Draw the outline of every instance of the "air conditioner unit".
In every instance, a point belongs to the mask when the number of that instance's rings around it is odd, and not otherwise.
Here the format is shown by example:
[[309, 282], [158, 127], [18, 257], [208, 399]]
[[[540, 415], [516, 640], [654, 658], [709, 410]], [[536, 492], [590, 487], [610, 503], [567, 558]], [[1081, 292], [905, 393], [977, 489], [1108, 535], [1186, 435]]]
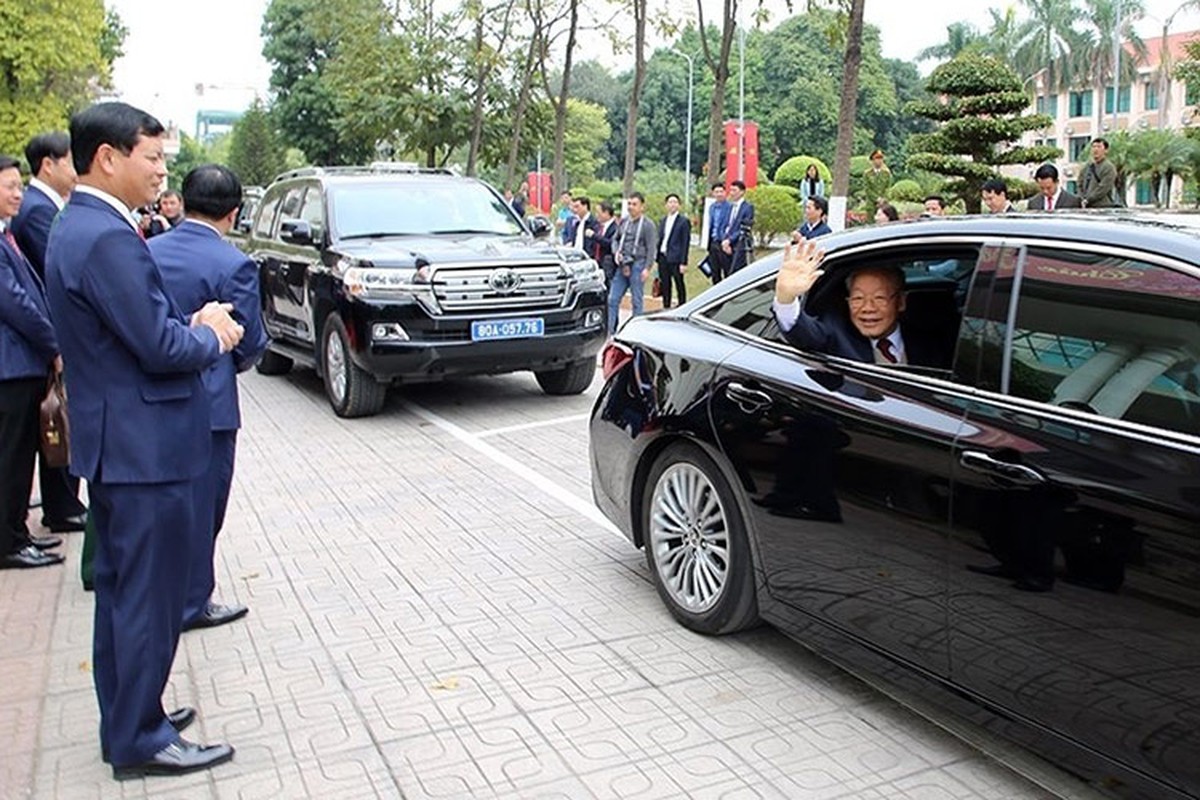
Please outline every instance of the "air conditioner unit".
[[1143, 129], [1149, 128], [1150, 124], [1149, 119], [1143, 118], [1138, 121], [1138, 126]]
[[1065, 170], [1065, 174], [1066, 178], [1070, 179], [1074, 179], [1076, 175], [1076, 170], [1072, 167], [1070, 167]]
[[1110, 123], [1106, 121], [1102, 123], [1102, 130], [1106, 132], [1110, 130]]
[[1064, 130], [1065, 134], [1069, 136], [1073, 135], [1075, 131], [1072, 125], [1067, 125]]

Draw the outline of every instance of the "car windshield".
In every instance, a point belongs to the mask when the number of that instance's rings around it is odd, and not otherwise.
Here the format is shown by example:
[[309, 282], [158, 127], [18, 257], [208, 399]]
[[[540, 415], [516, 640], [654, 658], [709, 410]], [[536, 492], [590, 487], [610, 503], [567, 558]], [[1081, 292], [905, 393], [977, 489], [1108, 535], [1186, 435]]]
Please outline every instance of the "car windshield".
[[329, 195], [335, 235], [339, 239], [385, 236], [456, 234], [516, 235], [522, 232], [521, 225], [502, 200], [482, 184], [459, 181], [414, 181], [406, 182], [357, 183], [333, 187]]

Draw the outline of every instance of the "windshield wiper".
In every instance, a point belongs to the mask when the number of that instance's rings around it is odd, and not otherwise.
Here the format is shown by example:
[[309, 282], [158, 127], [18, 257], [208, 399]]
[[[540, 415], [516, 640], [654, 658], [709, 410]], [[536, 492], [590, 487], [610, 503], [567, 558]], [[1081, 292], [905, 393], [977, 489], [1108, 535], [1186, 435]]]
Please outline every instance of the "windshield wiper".
[[339, 240], [362, 239], [373, 239], [389, 237], [411, 236], [416, 234], [409, 232], [368, 232], [364, 233], [356, 233], [339, 236]]
[[510, 233], [502, 232], [491, 229], [480, 229], [464, 228], [462, 229], [447, 229], [430, 231], [431, 235], [475, 234], [496, 235], [513, 235]]

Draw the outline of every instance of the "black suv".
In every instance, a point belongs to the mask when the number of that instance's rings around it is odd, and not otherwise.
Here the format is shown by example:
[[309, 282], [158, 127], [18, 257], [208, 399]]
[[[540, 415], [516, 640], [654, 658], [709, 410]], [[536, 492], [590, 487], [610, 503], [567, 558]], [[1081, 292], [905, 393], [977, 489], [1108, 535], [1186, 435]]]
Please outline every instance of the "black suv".
[[257, 369], [264, 374], [284, 374], [296, 361], [313, 366], [322, 375], [330, 403], [340, 417], [357, 417], [379, 412], [389, 383], [426, 381], [455, 376], [532, 371], [546, 394], [583, 393], [595, 374], [597, 353], [605, 337], [605, 292], [603, 272], [585, 253], [539, 240], [550, 230], [543, 218], [526, 225], [488, 184], [445, 171], [390, 164], [365, 167], [309, 168], [283, 174], [266, 190], [243, 247], [259, 266], [264, 318], [272, 342]]

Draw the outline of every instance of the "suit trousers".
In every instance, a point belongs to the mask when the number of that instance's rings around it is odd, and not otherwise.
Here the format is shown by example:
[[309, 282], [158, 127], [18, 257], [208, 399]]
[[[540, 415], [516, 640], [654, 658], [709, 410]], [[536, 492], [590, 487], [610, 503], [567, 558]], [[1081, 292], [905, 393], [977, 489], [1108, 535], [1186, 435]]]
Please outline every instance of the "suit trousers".
[[673, 286], [678, 289], [679, 304], [687, 303], [687, 295], [684, 277], [680, 270], [681, 265], [677, 263], [669, 263], [664, 259], [659, 261], [659, 275], [662, 301], [664, 309], [671, 307], [673, 292]]
[[70, 475], [67, 467], [48, 467], [39, 459], [38, 472], [43, 524], [48, 526], [50, 522], [61, 522], [68, 518], [85, 514], [88, 508], [79, 500], [79, 479]]
[[197, 518], [193, 530], [193, 541], [190, 551], [190, 564], [187, 596], [182, 619], [184, 624], [202, 617], [215, 588], [215, 575], [214, 560], [216, 539], [223, 526], [234, 469], [237, 429], [212, 432], [212, 451], [209, 471], [197, 479], [196, 504]]
[[101, 750], [114, 766], [129, 766], [144, 762], [179, 737], [166, 718], [161, 700], [179, 640], [188, 583], [189, 549], [195, 517], [196, 480], [154, 484], [105, 484], [102, 475], [90, 487], [91, 511], [96, 531], [94, 571], [95, 599], [93, 655], [95, 685], [100, 711]]
[[25, 546], [28, 539], [27, 520], [39, 434], [39, 405], [45, 391], [46, 382], [44, 378], [23, 378], [0, 381], [0, 555], [7, 555]]

